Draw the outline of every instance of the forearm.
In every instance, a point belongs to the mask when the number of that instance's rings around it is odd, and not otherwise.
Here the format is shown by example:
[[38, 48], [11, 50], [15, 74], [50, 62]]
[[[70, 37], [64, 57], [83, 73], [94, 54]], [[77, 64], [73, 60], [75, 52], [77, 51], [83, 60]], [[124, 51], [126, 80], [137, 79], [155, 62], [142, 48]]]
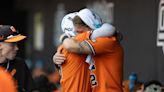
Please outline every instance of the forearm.
[[63, 47], [69, 51], [70, 52], [72, 52], [82, 54], [92, 54], [92, 52], [90, 48], [86, 42], [85, 41], [81, 42], [78, 41], [72, 38], [68, 38], [64, 40], [63, 43]]
[[90, 37], [92, 39], [90, 40], [94, 40], [98, 37], [110, 37], [114, 35], [116, 31], [115, 32], [115, 27], [110, 24], [106, 23], [104, 23], [101, 27], [94, 30]]

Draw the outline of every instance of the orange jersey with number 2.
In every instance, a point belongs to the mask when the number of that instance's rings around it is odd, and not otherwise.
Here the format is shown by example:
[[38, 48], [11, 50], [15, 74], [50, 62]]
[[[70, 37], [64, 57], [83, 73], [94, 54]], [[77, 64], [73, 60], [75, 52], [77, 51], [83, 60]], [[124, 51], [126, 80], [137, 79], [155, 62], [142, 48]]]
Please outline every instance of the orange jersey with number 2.
[[122, 84], [123, 66], [123, 49], [121, 45], [116, 38], [117, 37], [111, 36], [113, 37], [106, 37], [96, 38], [96, 41], [94, 42], [90, 40], [86, 40], [86, 41], [90, 46], [94, 54], [93, 57], [94, 64], [94, 68], [92, 69], [91, 70], [91, 80], [92, 84], [93, 92], [122, 92]]
[[[90, 80], [89, 75], [90, 74], [89, 71], [89, 66], [86, 62], [85, 64], [86, 55], [77, 54], [68, 52], [67, 50], [63, 48], [62, 53], [65, 55], [66, 59], [66, 60], [63, 65], [62, 63], [61, 70], [61, 79], [60, 84], [61, 82], [61, 88], [62, 92], [91, 92]], [[76, 40], [81, 41], [85, 40], [87, 36], [86, 33], [82, 33], [78, 35], [75, 38]]]

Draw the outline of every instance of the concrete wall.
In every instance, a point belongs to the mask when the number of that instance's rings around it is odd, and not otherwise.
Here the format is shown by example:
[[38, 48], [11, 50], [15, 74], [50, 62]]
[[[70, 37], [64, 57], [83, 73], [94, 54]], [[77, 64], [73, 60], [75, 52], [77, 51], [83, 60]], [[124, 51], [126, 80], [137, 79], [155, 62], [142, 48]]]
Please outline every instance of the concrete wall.
[[164, 79], [161, 78], [164, 77], [164, 74], [162, 73], [163, 67], [163, 60], [164, 56], [163, 56], [161, 48], [160, 49], [156, 46], [157, 30], [158, 8], [159, 0], [128, 0], [120, 1], [122, 0], [118, 0], [116, 1], [115, 14], [115, 22], [116, 26], [119, 31], [123, 32], [124, 39], [122, 43], [124, 47], [125, 51], [125, 57], [124, 72], [125, 78], [127, 78], [129, 73], [133, 71], [137, 73], [138, 73], [139, 79], [143, 81], [155, 79], [159, 80], [163, 82], [164, 82]]

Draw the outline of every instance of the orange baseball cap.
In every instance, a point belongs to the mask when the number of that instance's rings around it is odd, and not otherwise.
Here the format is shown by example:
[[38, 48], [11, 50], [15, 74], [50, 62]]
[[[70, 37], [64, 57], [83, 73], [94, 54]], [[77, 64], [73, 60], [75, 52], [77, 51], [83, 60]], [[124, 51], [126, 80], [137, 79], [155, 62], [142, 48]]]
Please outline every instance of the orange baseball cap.
[[12, 26], [8, 25], [0, 25], [0, 42], [17, 42], [22, 40], [26, 38], [26, 36], [19, 34], [17, 30]]

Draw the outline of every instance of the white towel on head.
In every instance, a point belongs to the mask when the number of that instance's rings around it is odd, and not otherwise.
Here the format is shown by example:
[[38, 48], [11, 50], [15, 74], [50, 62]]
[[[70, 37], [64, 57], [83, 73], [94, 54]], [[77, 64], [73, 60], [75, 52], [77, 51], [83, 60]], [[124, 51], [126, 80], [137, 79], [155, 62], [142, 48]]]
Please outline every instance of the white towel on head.
[[101, 19], [97, 14], [86, 8], [81, 10], [76, 14], [82, 19], [82, 21], [92, 29], [94, 30], [100, 27], [101, 27], [102, 23], [102, 20]]
[[62, 20], [61, 25], [62, 31], [66, 33], [69, 37], [75, 36], [77, 33], [76, 31], [75, 33], [75, 30], [72, 19], [76, 16], [77, 12], [73, 12], [75, 13], [70, 13], [64, 16]]
[[115, 34], [116, 30], [115, 32], [115, 27], [108, 23], [103, 23], [103, 25], [101, 27], [94, 30], [90, 38], [92, 39], [90, 40], [94, 40], [98, 37], [109, 37]]

